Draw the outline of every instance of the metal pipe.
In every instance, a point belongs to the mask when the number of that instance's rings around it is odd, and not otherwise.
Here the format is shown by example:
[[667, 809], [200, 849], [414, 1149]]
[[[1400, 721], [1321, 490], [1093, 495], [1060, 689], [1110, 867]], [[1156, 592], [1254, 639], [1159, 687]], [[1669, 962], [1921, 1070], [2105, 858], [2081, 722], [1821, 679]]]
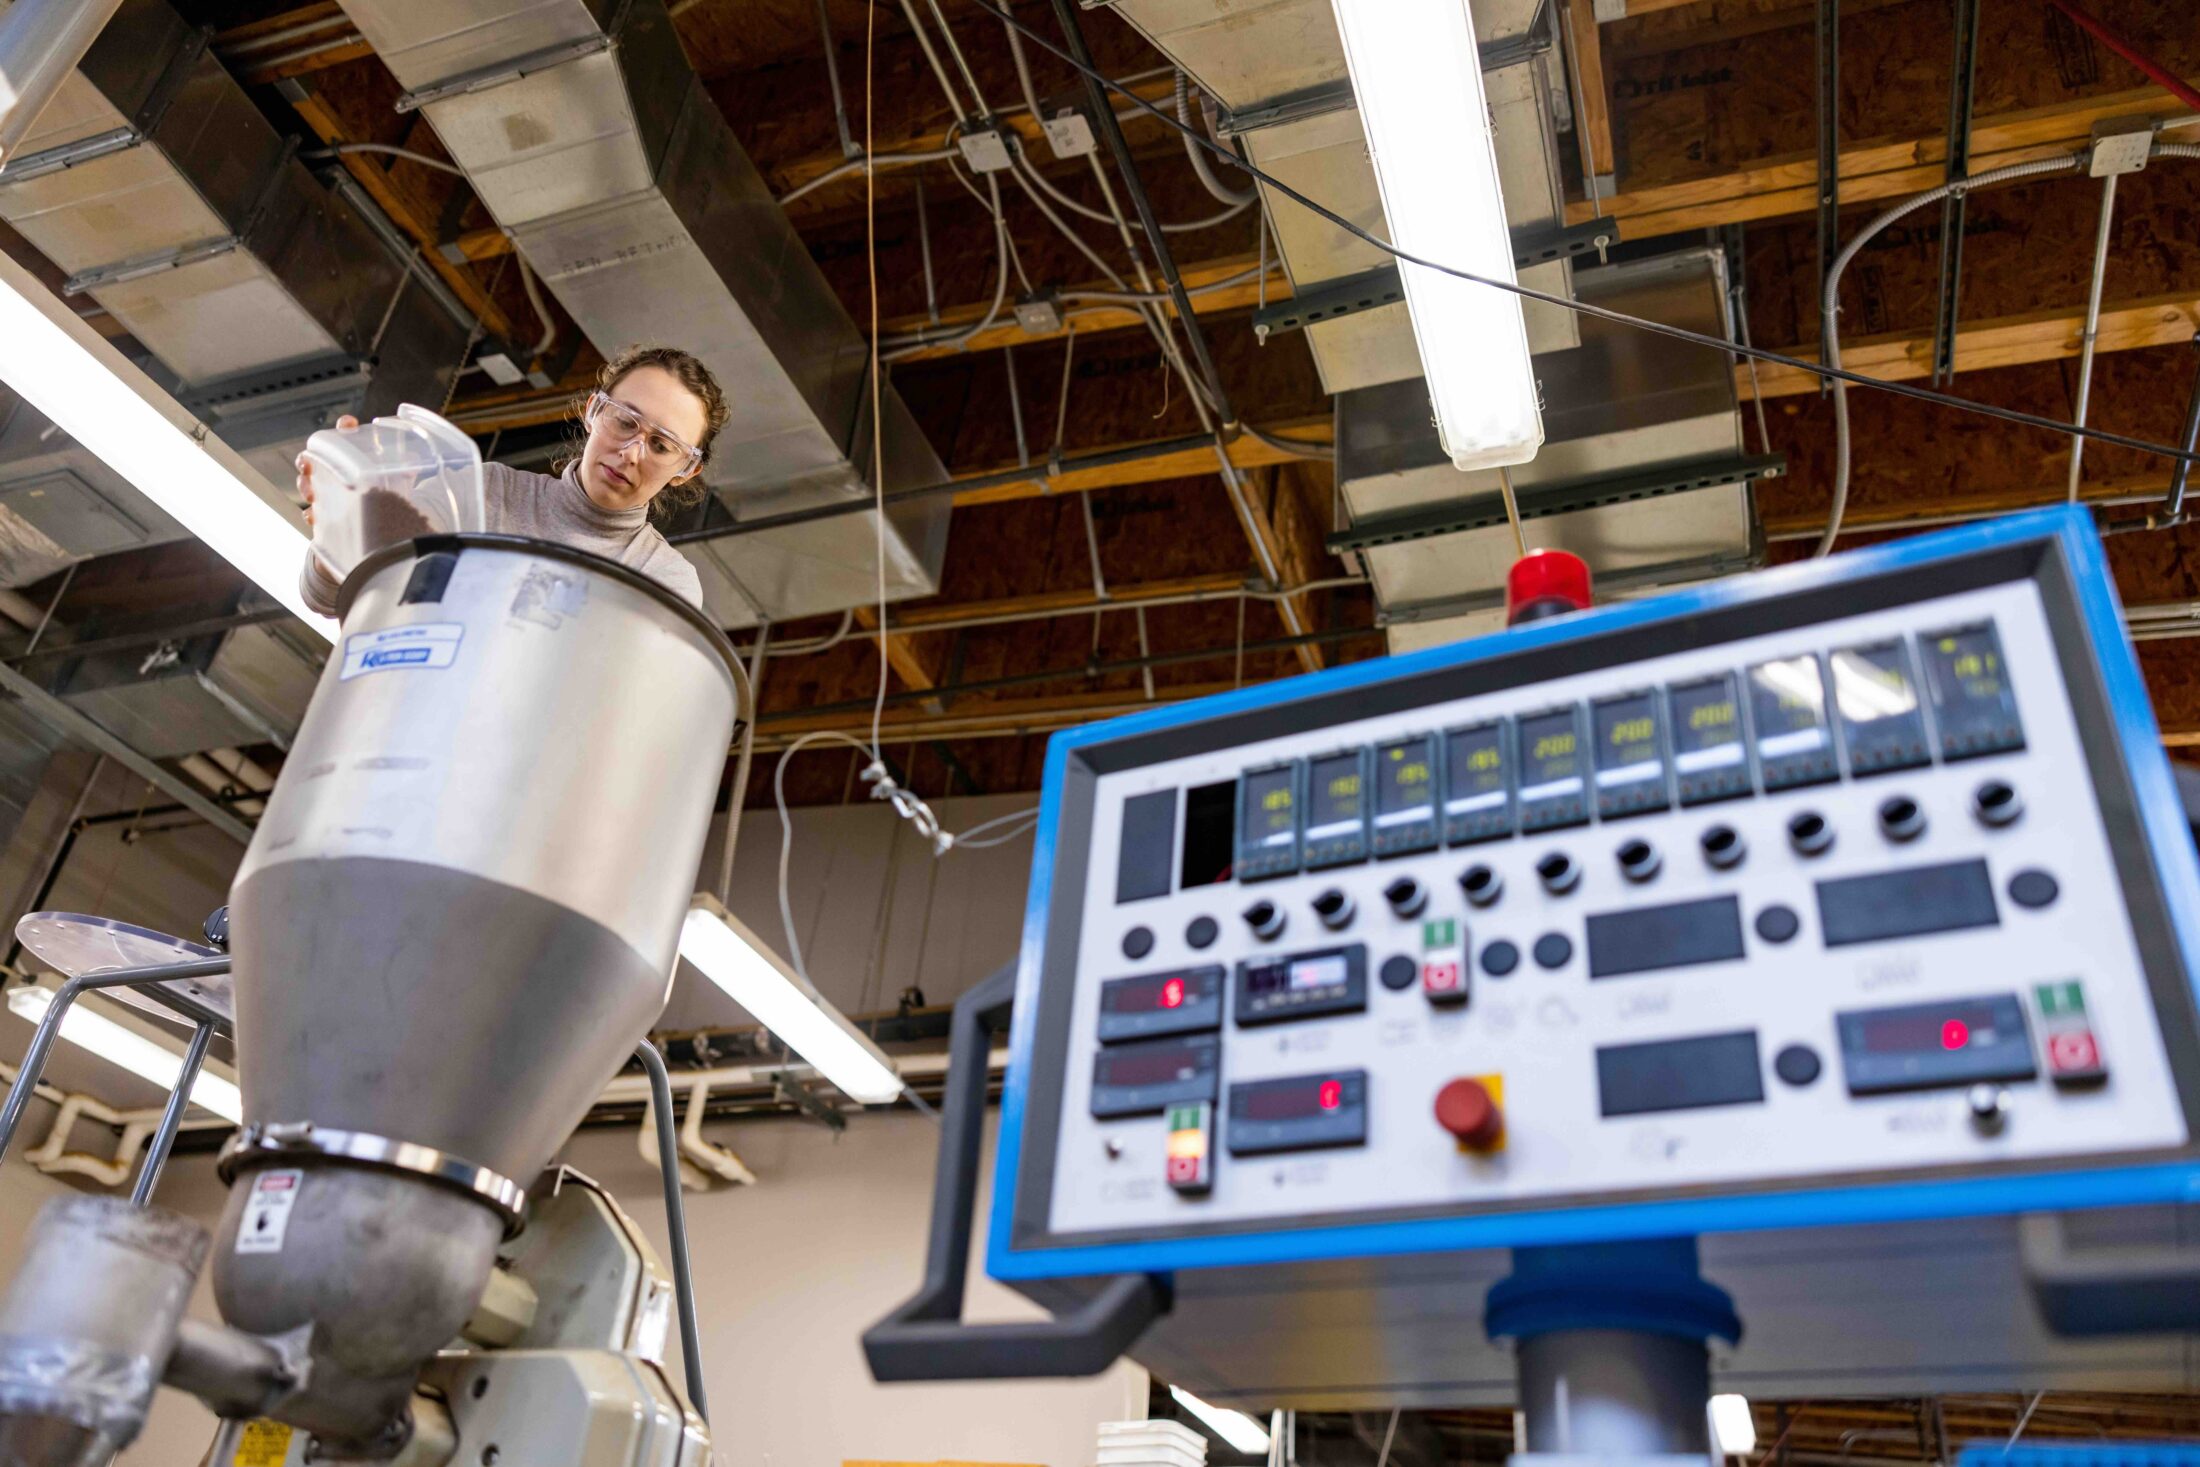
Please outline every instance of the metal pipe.
[[928, 34], [924, 28], [912, 0], [900, 0], [902, 11], [941, 89], [950, 109], [951, 116], [960, 119], [970, 116], [963, 108]]
[[1135, 168], [1132, 154], [1105, 90], [1096, 77], [1095, 63], [1084, 38], [1073, 0], [1051, 0], [1072, 60], [1078, 67], [1086, 89], [1094, 122], [1099, 126], [1136, 211], [1187, 338], [1224, 427], [1234, 428], [1237, 416], [1224, 389], [1203, 332], [1184, 287], [1171, 248]]
[[689, 1398], [698, 1415], [709, 1421], [699, 1342], [699, 1332], [681, 1188], [679, 1146], [668, 1072], [657, 1048], [645, 1038], [635, 1049], [648, 1075], [657, 1125], [660, 1169], [664, 1185], [668, 1237], [674, 1280], [676, 1304], [680, 1320], [683, 1367]]
[[[2108, 251], [2113, 224], [2118, 175], [2111, 173], [2104, 178], [2081, 353], [2079, 375], [2073, 422], [2081, 428], [2086, 424]], [[2074, 504], [2078, 499], [2085, 441], [2081, 435], [2073, 438], [2066, 488], [2066, 500]], [[2184, 467], [2184, 460], [2178, 460], [2178, 467]]]
[[820, 30], [836, 124], [844, 157], [854, 160], [863, 156], [863, 148], [854, 138], [846, 105], [838, 66], [837, 49], [830, 27], [825, 0], [816, 0], [815, 10]]
[[745, 725], [729, 794], [726, 829], [722, 846], [718, 890], [720, 902], [730, 906], [735, 856], [743, 807], [753, 759], [756, 716], [760, 706], [770, 642], [771, 624], [767, 621], [758, 624], [755, 638], [749, 650], [750, 715]]
[[[163, 1383], [197, 1397], [225, 1418], [247, 1418], [263, 1414], [298, 1382], [295, 1370], [280, 1349], [266, 1340], [227, 1326], [187, 1317], [179, 1322], [176, 1340], [162, 1376]], [[214, 1455], [207, 1460], [224, 1464], [232, 1458]]]
[[931, 250], [923, 175], [919, 171], [914, 180], [916, 217], [920, 247], [921, 263], [926, 300], [928, 323], [936, 326], [940, 320], [938, 309], [935, 276]]
[[0, 165], [12, 160], [39, 117], [119, 7], [121, 0], [17, 0], [0, 18]]
[[168, 1100], [158, 1127], [151, 1138], [133, 1190], [132, 1203], [140, 1208], [149, 1205], [190, 1102], [190, 1094], [203, 1065], [214, 1030], [212, 1025], [202, 1022], [196, 1027], [184, 1057], [179, 1076]]
[[[2188, 454], [2200, 443], [2200, 370], [2196, 370], [2193, 385], [2189, 396], [2186, 417], [2180, 444]], [[2190, 468], [2190, 460], [2180, 459], [2173, 464], [2168, 493], [2164, 502], [2164, 513], [2172, 517], [2181, 514]], [[2193, 344], [2200, 351], [2200, 337], [2196, 337]]]

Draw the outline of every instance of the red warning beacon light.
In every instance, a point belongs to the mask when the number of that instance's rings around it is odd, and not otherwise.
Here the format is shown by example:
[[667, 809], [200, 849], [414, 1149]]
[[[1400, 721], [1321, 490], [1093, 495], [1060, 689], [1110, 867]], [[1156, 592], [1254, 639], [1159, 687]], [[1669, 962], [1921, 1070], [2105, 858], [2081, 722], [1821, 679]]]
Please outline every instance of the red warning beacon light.
[[1507, 575], [1507, 626], [1589, 609], [1593, 602], [1591, 572], [1583, 559], [1563, 550], [1532, 550], [1514, 562]]

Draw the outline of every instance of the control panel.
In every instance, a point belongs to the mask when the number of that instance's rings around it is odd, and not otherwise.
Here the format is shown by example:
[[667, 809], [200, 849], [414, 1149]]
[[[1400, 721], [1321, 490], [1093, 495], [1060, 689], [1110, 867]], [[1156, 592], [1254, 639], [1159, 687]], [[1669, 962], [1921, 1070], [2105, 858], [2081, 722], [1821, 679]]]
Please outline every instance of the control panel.
[[1052, 747], [1015, 1034], [989, 1262], [1004, 1279], [2024, 1206], [2179, 1195], [2195, 1174], [2200, 1068], [2190, 954], [2200, 879], [2089, 524], [2053, 511], [1579, 616], [1060, 735]]

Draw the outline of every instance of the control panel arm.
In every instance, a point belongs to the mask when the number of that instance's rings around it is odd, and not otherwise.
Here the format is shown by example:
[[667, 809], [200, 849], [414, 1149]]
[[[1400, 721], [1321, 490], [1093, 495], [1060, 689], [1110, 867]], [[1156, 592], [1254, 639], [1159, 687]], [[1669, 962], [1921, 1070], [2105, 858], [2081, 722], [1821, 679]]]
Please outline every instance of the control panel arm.
[[1014, 994], [1016, 970], [1012, 964], [991, 975], [956, 1001], [952, 1015], [943, 1122], [923, 1283], [914, 1295], [864, 1334], [863, 1345], [875, 1379], [884, 1381], [1091, 1376], [1109, 1368], [1172, 1303], [1172, 1288], [1165, 1277], [1143, 1274], [1120, 1275], [1104, 1282], [1096, 1294], [1070, 1314], [1042, 1321], [976, 1325], [963, 1323], [962, 1312], [982, 1138], [991, 1033], [1006, 1026]]

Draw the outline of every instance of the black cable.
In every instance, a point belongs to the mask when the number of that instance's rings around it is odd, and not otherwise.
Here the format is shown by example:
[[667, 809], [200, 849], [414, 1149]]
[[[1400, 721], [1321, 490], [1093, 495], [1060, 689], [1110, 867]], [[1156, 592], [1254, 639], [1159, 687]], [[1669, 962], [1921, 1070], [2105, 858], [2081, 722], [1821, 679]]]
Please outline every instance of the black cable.
[[973, 5], [1007, 24], [1091, 81], [1105, 87], [1200, 147], [1204, 147], [1319, 217], [1402, 262], [1560, 308], [1736, 356], [1791, 368], [1817, 376], [2068, 436], [2126, 448], [2174, 461], [2200, 464], [2200, 453], [2125, 435], [1983, 403], [1825, 365], [1639, 317], [1427, 260], [1390, 244], [1259, 168], [1221, 143], [1184, 124], [1103, 73], [1083, 63], [989, 0], [968, 0]]

